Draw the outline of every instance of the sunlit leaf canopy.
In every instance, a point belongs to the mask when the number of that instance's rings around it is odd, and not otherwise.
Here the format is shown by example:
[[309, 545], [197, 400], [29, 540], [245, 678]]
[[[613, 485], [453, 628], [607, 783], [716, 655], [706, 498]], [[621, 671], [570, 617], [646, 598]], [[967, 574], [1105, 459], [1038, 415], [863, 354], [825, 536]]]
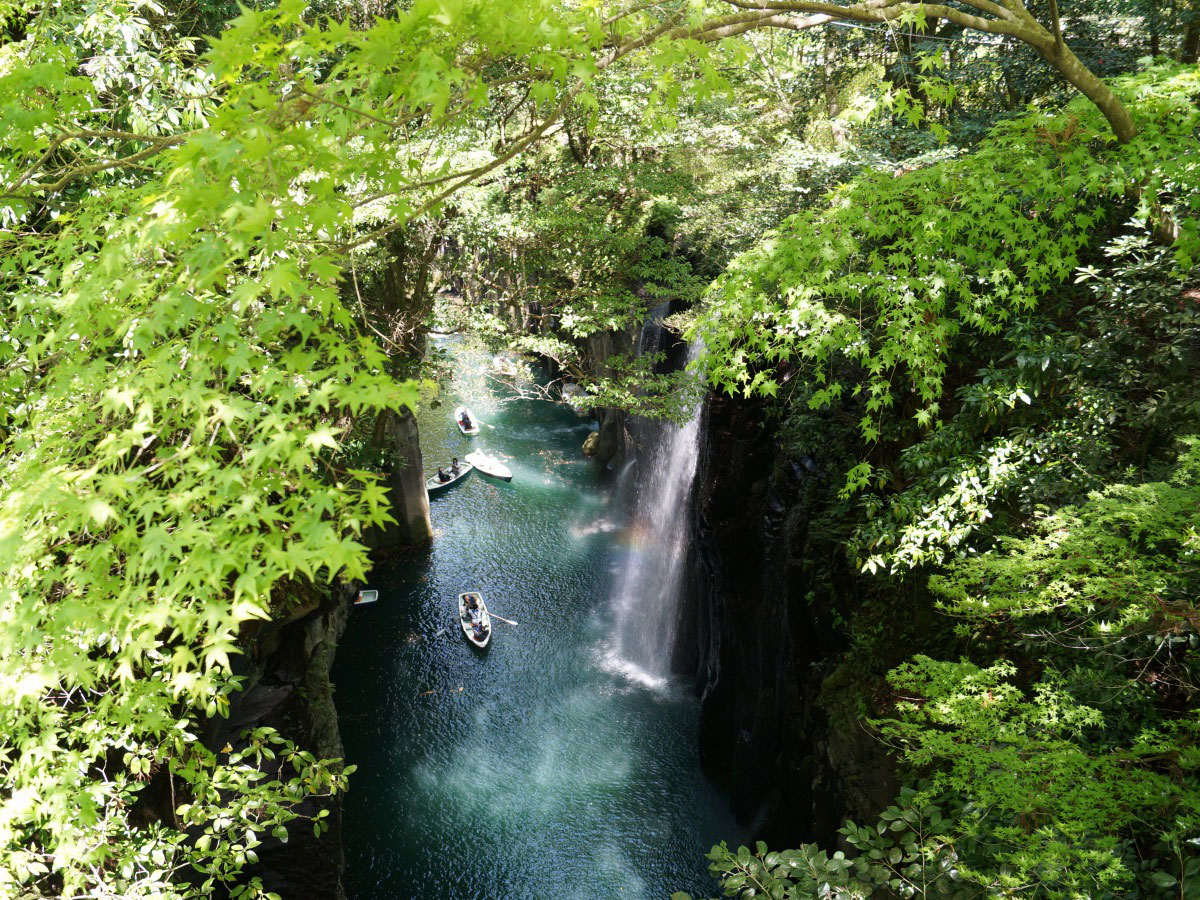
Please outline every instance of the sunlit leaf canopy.
[[[341, 468], [335, 452], [348, 420], [414, 403], [413, 386], [393, 380], [385, 353], [349, 316], [337, 289], [348, 251], [430, 210], [459, 183], [451, 167], [464, 158], [470, 121], [487, 99], [486, 78], [533, 77], [549, 114], [568, 83], [583, 85], [602, 39], [596, 14], [559, 26], [550, 5], [524, 4], [511, 11], [468, 3], [424, 4], [364, 32], [307, 14], [302, 3], [243, 13], [204, 53], [191, 37], [174, 41], [165, 11], [151, 4], [4, 10], [5, 22], [24, 36], [0, 46], [0, 137], [3, 414], [0, 524], [5, 642], [0, 651], [4, 751], [3, 890], [72, 895], [102, 884], [123, 896], [209, 895], [251, 861], [258, 838], [296, 818], [295, 802], [344, 787], [339, 769], [263, 732], [231, 752], [211, 752], [196, 739], [204, 718], [224, 713], [233, 684], [231, 661], [252, 622], [282, 616], [305, 596], [302, 584], [364, 574], [363, 529], [386, 518], [385, 495], [373, 474]], [[142, 785], [165, 768], [182, 804], [170, 819], [135, 828], [130, 816]], [[476, 177], [539, 137], [536, 124], [515, 146], [466, 171]], [[263, 780], [260, 754], [276, 754], [294, 777]]]
[[[840, 18], [907, 25], [984, 6], [999, 25], [972, 23], [986, 33], [1013, 35], [1069, 64], [1050, 32], [1015, 3], [935, 7], [909, 3], [613, 4], [418, 2], [382, 18], [330, 15], [300, 2], [243, 10], [215, 35], [182, 28], [172, 7], [147, 2], [0, 5], [0, 493], [0, 725], [3, 729], [0, 889], [66, 897], [104, 890], [122, 896], [205, 896], [239, 879], [261, 835], [296, 825], [297, 801], [342, 790], [345, 773], [264, 730], [216, 752], [197, 739], [206, 719], [226, 712], [236, 684], [231, 661], [258, 624], [301, 607], [307, 584], [361, 576], [367, 563], [362, 531], [385, 520], [388, 501], [376, 475], [346, 467], [337, 450], [352, 421], [414, 405], [417, 392], [342, 301], [346, 269], [385, 235], [438, 214], [448, 200], [546, 139], [569, 108], [597, 106], [597, 79], [634, 63], [645, 90], [629, 114], [644, 128], [669, 123], [674, 102], [724, 85], [713, 56], [740, 52], [717, 42], [762, 28], [804, 30]], [[976, 303], [978, 258], [943, 260], [934, 245], [912, 246], [894, 278], [863, 281], [848, 265], [862, 250], [857, 227], [880, 246], [893, 238], [883, 222], [904, 204], [885, 177], [853, 189], [806, 226], [828, 233], [818, 245], [787, 235], [741, 261], [713, 297], [714, 331], [701, 322], [718, 384], [770, 394], [775, 384], [764, 368], [791, 355], [823, 362], [833, 351], [855, 354], [873, 376], [895, 365], [911, 371], [930, 416], [937, 395], [942, 335], [913, 328], [931, 313], [948, 336], [961, 322], [984, 329], [1004, 319], [1004, 304]], [[1031, 286], [1069, 269], [1090, 212], [1068, 198], [1056, 243], [994, 276], [1016, 308], [1028, 307]], [[781, 247], [789, 253], [781, 296], [734, 285]], [[161, 820], [138, 805], [143, 786], [164, 774], [180, 803]], [[1105, 178], [1086, 165], [1083, 198], [1146, 181], [1136, 166]], [[883, 339], [846, 318], [844, 302], [873, 292]], [[1129, 138], [1107, 95], [1072, 68], [1113, 133]], [[1047, 232], [1014, 200], [1006, 223], [1034, 243]], [[927, 233], [949, 241], [972, 210], [951, 205]], [[980, 191], [1010, 184], [1001, 131], [993, 184], [964, 172]], [[1107, 143], [1099, 113], [1081, 113], [1089, 148]], [[822, 303], [792, 270], [810, 268], [828, 282]], [[514, 96], [527, 96], [520, 122], [494, 127]], [[847, 223], [851, 201], [878, 205], [878, 214]], [[905, 183], [943, 191], [948, 177], [919, 174]], [[278, 781], [262, 776], [264, 758], [287, 762]], [[1082, 155], [1083, 136], [1062, 151]], [[881, 407], [889, 394], [868, 384]]]
[[[879, 439], [881, 412], [898, 404], [927, 427], [937, 420], [950, 342], [963, 328], [991, 335], [1075, 271], [1093, 229], [1110, 209], [1141, 186], [1140, 219], [1150, 218], [1163, 197], [1178, 220], [1174, 249], [1181, 270], [1187, 271], [1197, 257], [1196, 180], [1200, 158], [1193, 136], [1199, 122], [1193, 98], [1200, 95], [1200, 79], [1191, 68], [1158, 70], [1119, 81], [1117, 88], [1137, 115], [1142, 130], [1128, 143], [1115, 143], [1096, 108], [1080, 99], [1053, 120], [1038, 114], [999, 125], [970, 155], [914, 171], [881, 171], [849, 182], [824, 205], [797, 215], [732, 265], [714, 288], [701, 330], [711, 350], [712, 376], [728, 390], [773, 395], [779, 388], [771, 363], [794, 358], [808, 362], [819, 389], [811, 395], [812, 406], [824, 406], [851, 392], [868, 394], [860, 430], [869, 441]], [[867, 376], [860, 383], [846, 383], [833, 373], [835, 360], [852, 358]]]
[[[5, 890], [70, 895], [97, 887], [126, 896], [204, 895], [239, 879], [261, 837], [296, 823], [298, 801], [343, 789], [344, 774], [265, 730], [215, 753], [197, 739], [205, 718], [224, 714], [236, 685], [231, 662], [258, 621], [283, 617], [307, 595], [302, 585], [364, 574], [363, 529], [387, 518], [386, 497], [374, 474], [343, 468], [336, 450], [349, 422], [415, 403], [413, 385], [393, 379], [390, 359], [341, 302], [341, 277], [354, 252], [438, 208], [457, 188], [496, 169], [543, 137], [569, 103], [588, 104], [592, 77], [701, 12], [689, 7], [622, 14], [595, 7], [425, 2], [359, 30], [297, 3], [243, 11], [217, 36], [183, 33], [158, 4], [101, 3], [86, 8], [7, 5], [0, 57], [0, 286], [4, 297], [0, 527], [5, 639], [0, 655], [5, 751], [0, 882]], [[649, 105], [668, 103], [681, 92], [670, 67], [697, 57], [695, 46], [675, 41], [642, 57], [656, 79]], [[488, 105], [518, 88], [535, 101], [528, 123], [507, 139], [488, 140]], [[165, 777], [181, 802], [165, 820], [137, 805], [144, 784]], [[287, 762], [278, 781], [259, 771], [268, 757]]]

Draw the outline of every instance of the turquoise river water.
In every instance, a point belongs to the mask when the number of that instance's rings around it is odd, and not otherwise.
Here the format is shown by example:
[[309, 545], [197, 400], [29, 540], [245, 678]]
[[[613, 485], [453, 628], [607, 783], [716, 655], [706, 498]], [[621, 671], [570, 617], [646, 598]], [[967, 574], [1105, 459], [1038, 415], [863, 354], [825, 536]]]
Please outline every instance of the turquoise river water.
[[[696, 747], [698, 702], [687, 681], [654, 676], [614, 655], [613, 577], [624, 567], [639, 565], [624, 513], [617, 508], [614, 483], [579, 453], [591, 425], [560, 404], [519, 397], [486, 375], [488, 357], [458, 350], [459, 377], [440, 406], [418, 414], [427, 470], [478, 447], [501, 457], [515, 474], [511, 484], [472, 474], [430, 501], [435, 538], [431, 549], [379, 562], [368, 580], [381, 599], [354, 610], [335, 665], [336, 699], [348, 763], [358, 764], [344, 808], [347, 884], [351, 900], [410, 898], [417, 900], [567, 900], [571, 898], [666, 898], [675, 890], [715, 894], [703, 854], [719, 839], [737, 840], [727, 802], [699, 771]], [[520, 624], [496, 624], [491, 646], [481, 653], [468, 645], [455, 620], [457, 593], [479, 589], [492, 611]], [[487, 426], [477, 437], [462, 436], [452, 421], [452, 408], [464, 401]]]

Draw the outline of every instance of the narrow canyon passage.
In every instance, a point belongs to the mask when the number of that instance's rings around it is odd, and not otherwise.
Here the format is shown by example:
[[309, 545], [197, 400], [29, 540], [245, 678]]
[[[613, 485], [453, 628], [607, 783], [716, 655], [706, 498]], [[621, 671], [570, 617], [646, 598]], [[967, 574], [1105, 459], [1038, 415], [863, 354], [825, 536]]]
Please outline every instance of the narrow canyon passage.
[[[480, 448], [499, 456], [515, 473], [511, 483], [490, 480], [476, 472], [431, 501], [435, 538], [432, 549], [379, 562], [369, 582], [381, 592], [379, 603], [355, 610], [335, 667], [336, 699], [348, 762], [358, 765], [345, 808], [347, 884], [351, 898], [477, 898], [667, 897], [674, 889], [713, 893], [703, 855], [715, 841], [738, 838], [725, 800], [699, 772], [696, 744], [698, 703], [689, 683], [622, 655], [614, 631], [629, 609], [611, 599], [623, 573], [657, 558], [617, 504], [615, 479], [602, 476], [578, 451], [591, 426], [564, 407], [543, 400], [513, 399], [510, 392], [482, 375], [490, 358], [458, 349], [454, 394], [419, 415], [426, 470]], [[479, 589], [493, 612], [521, 624], [496, 624], [491, 646], [481, 653], [469, 647], [455, 621], [455, 594]], [[465, 402], [485, 426], [477, 437], [463, 437], [450, 419], [457, 402]]]

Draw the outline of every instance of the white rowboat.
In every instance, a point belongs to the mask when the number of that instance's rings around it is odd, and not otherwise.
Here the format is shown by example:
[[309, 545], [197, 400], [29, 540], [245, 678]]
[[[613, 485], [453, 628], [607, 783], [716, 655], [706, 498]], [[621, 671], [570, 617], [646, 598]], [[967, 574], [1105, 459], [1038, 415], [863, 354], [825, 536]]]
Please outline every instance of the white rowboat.
[[353, 605], [362, 605], [375, 602], [378, 598], [378, 590], [359, 590]]
[[[479, 433], [479, 426], [473, 415], [464, 407], [457, 407], [454, 412], [455, 421], [462, 432], [467, 435], [475, 435]], [[469, 427], [465, 427], [463, 423], [463, 416], [467, 415], [471, 423]]]
[[[460, 624], [468, 640], [477, 647], [484, 648], [488, 646], [492, 632], [492, 626], [491, 619], [482, 596], [477, 592], [469, 592], [458, 595], [458, 607]], [[478, 620], [481, 624], [481, 636], [477, 638], [474, 626], [475, 619], [468, 613], [466, 605], [467, 597], [473, 597], [479, 609]]]
[[511, 481], [513, 476], [512, 471], [498, 459], [494, 457], [479, 451], [473, 451], [464, 458], [483, 474], [506, 481]]
[[470, 462], [461, 462], [457, 476], [453, 474], [447, 466], [444, 472], [451, 477], [448, 480], [440, 482], [436, 474], [426, 481], [427, 492], [431, 494], [442, 490], [456, 483], [466, 476], [474, 467]]

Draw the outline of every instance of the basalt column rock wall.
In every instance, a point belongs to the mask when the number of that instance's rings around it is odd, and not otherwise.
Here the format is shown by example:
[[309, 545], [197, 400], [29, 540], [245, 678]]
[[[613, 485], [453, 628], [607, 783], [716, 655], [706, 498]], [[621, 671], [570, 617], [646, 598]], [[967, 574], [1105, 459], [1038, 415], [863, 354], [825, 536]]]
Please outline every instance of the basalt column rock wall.
[[[245, 743], [241, 735], [255, 727], [270, 726], [321, 760], [344, 757], [329, 677], [338, 640], [343, 633], [354, 592], [352, 585], [326, 589], [309, 588], [313, 596], [301, 599], [295, 609], [284, 619], [264, 624], [249, 642], [249, 650], [235, 661], [236, 673], [246, 678], [244, 690], [233, 696], [229, 718], [213, 720], [203, 739], [214, 751], [226, 746], [241, 750]], [[268, 835], [259, 835], [263, 843], [257, 849], [258, 863], [247, 869], [247, 874], [261, 876], [264, 886], [287, 900], [345, 900], [341, 879], [344, 866], [341, 842], [341, 799], [337, 797], [305, 801], [298, 810], [309, 818], [326, 809], [328, 829], [317, 839], [308, 820], [298, 820], [290, 826], [286, 844]], [[278, 776], [277, 764], [266, 761], [268, 778]]]
[[417, 423], [411, 411], [406, 409], [398, 413], [386, 412], [381, 419], [382, 438], [393, 452], [395, 464], [386, 476], [392, 508], [390, 512], [396, 521], [368, 531], [364, 540], [371, 549], [390, 549], [427, 543], [433, 536]]
[[831, 848], [845, 817], [872, 817], [894, 796], [895, 778], [880, 745], [852, 717], [828, 712], [838, 704], [826, 681], [843, 649], [836, 625], [840, 610], [852, 602], [857, 583], [838, 546], [814, 526], [834, 487], [816, 458], [787, 459], [764, 421], [764, 410], [756, 404], [714, 397], [708, 407], [693, 505], [694, 550], [684, 619], [689, 628], [676, 652], [676, 669], [696, 672], [702, 696], [700, 751], [706, 769], [729, 788], [739, 820], [776, 849], [816, 840]]
[[[628, 417], [624, 410], [613, 408], [599, 408], [592, 411], [598, 422], [597, 436], [590, 454], [602, 463], [614, 467], [619, 466], [629, 452]], [[592, 335], [586, 341], [583, 359], [588, 372], [596, 376], [607, 376], [613, 374], [608, 360], [617, 353], [629, 353], [635, 344], [631, 332], [615, 332], [611, 331]]]

